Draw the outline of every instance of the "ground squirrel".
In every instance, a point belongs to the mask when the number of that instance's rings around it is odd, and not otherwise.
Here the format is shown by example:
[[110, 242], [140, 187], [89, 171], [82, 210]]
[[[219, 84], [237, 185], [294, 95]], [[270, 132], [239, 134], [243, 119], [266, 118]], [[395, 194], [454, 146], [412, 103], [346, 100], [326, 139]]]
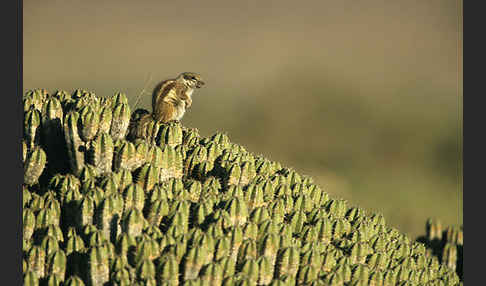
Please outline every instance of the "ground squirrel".
[[192, 94], [195, 88], [199, 88], [203, 86], [204, 82], [199, 74], [190, 72], [184, 72], [174, 79], [164, 80], [155, 86], [152, 96], [152, 113], [142, 109], [136, 110], [132, 115], [129, 128], [129, 138], [143, 138], [147, 136], [146, 129], [148, 123], [153, 120], [158, 122], [165, 123], [173, 121], [179, 121], [183, 116], [185, 114], [186, 108], [190, 108], [192, 104]]
[[163, 81], [158, 84], [155, 88], [152, 95], [152, 106], [153, 110], [152, 115], [155, 120], [161, 122], [166, 123], [170, 121], [179, 121], [183, 116], [187, 108], [190, 108], [192, 104], [192, 94], [195, 88], [203, 87], [204, 83], [200, 75], [196, 73], [185, 72], [180, 74], [177, 78]]

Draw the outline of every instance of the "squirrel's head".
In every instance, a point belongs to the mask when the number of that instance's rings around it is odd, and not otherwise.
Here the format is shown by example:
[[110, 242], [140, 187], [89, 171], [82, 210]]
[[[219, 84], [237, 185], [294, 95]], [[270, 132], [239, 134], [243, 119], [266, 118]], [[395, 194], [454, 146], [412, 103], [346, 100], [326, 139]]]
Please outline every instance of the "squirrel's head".
[[203, 86], [205, 84], [200, 75], [196, 73], [188, 72], [184, 72], [179, 75], [177, 79], [183, 82], [187, 87], [194, 88], [199, 88]]

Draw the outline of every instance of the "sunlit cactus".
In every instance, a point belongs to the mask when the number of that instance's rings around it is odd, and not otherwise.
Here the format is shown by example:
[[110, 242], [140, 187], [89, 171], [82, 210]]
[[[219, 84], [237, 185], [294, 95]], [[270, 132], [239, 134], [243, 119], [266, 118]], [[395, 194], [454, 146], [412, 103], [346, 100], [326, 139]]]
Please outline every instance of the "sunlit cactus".
[[169, 211], [169, 205], [167, 200], [165, 199], [161, 199], [151, 202], [148, 211], [147, 219], [150, 224], [157, 226], [159, 226], [163, 218], [164, 217], [168, 215]]
[[45, 275], [46, 253], [44, 249], [40, 246], [36, 245], [34, 245], [30, 250], [27, 255], [27, 268], [31, 271], [32, 271], [36, 274], [37, 278], [43, 278]]
[[183, 267], [183, 278], [185, 281], [197, 278], [202, 267], [204, 263], [205, 257], [208, 253], [203, 247], [196, 247], [189, 250], [184, 258]]
[[157, 281], [160, 285], [166, 285], [175, 286], [179, 285], [179, 272], [177, 259], [174, 256], [170, 255], [159, 258], [162, 260], [158, 264], [156, 277]]
[[240, 168], [239, 164], [233, 163], [235, 164], [228, 165], [226, 168], [227, 177], [225, 179], [227, 185], [240, 185], [241, 171], [241, 166]]
[[45, 152], [42, 148], [38, 147], [34, 147], [32, 151], [28, 155], [26, 161], [24, 165], [24, 183], [30, 185], [36, 184], [38, 180], [45, 168], [47, 161], [47, 157]]
[[94, 247], [89, 250], [88, 259], [88, 280], [91, 286], [98, 285], [102, 286], [109, 281], [109, 273], [108, 254], [106, 249], [102, 247]]
[[300, 253], [298, 249], [294, 247], [290, 247], [279, 250], [277, 261], [276, 269], [279, 276], [287, 275], [292, 276], [296, 276], [299, 268], [300, 258]]
[[66, 250], [66, 255], [68, 255], [72, 253], [73, 252], [81, 252], [85, 249], [85, 245], [83, 240], [79, 235], [75, 235], [73, 236], [68, 238], [66, 244], [65, 248]]
[[50, 209], [42, 209], [37, 213], [35, 225], [35, 229], [44, 229], [51, 225], [58, 225], [60, 217], [57, 216], [55, 211]]
[[80, 136], [86, 143], [94, 139], [98, 132], [100, 120], [100, 116], [99, 112], [89, 105], [87, 105], [80, 110], [80, 117], [79, 128]]
[[97, 170], [98, 174], [107, 174], [112, 171], [112, 167], [114, 152], [114, 144], [111, 136], [106, 133], [99, 133], [96, 137], [91, 143], [90, 150], [90, 156], [91, 158], [90, 163], [94, 165]]
[[70, 276], [64, 283], [64, 285], [69, 286], [84, 286], [85, 284], [82, 279], [78, 276], [74, 275], [75, 276]]
[[247, 239], [242, 242], [242, 243], [239, 248], [237, 260], [237, 264], [240, 266], [243, 264], [246, 259], [255, 259], [259, 256], [258, 253], [258, 249], [256, 241], [251, 239]]
[[38, 286], [39, 284], [39, 278], [36, 272], [32, 270], [28, 270], [28, 271], [24, 273], [23, 281], [23, 285], [26, 286]]
[[346, 282], [347, 283], [351, 281], [352, 273], [352, 269], [350, 264], [344, 263], [340, 263], [336, 268], [333, 274], [329, 275], [327, 281], [328, 281], [333, 285], [342, 285]]
[[77, 216], [78, 227], [81, 228], [86, 225], [94, 223], [93, 222], [93, 221], [95, 210], [95, 202], [93, 198], [89, 196], [85, 196], [82, 200], [79, 206], [78, 213], [77, 211], [78, 217]]
[[223, 270], [221, 266], [219, 264], [215, 263], [210, 263], [201, 270], [201, 280], [210, 285], [220, 285], [222, 284], [223, 276]]
[[260, 257], [257, 261], [258, 266], [259, 270], [258, 282], [256, 282], [260, 285], [266, 285], [270, 284], [273, 278], [274, 270], [274, 263], [273, 263], [266, 257]]
[[46, 270], [49, 275], [54, 275], [58, 277], [60, 281], [64, 281], [65, 276], [67, 259], [65, 253], [61, 250], [57, 250], [49, 255], [47, 259], [47, 263]]
[[168, 145], [174, 147], [180, 144], [182, 144], [183, 140], [183, 132], [180, 124], [178, 123], [167, 123], [169, 124], [165, 124], [159, 129], [158, 140], [158, 144], [161, 145]]
[[23, 212], [23, 238], [24, 240], [28, 240], [31, 238], [35, 228], [35, 223], [36, 219], [34, 213], [29, 209], [24, 209]]
[[247, 259], [242, 263], [241, 272], [244, 276], [248, 280], [247, 285], [254, 285], [257, 283], [259, 276], [259, 266], [256, 260], [251, 258]]
[[41, 127], [41, 112], [35, 109], [31, 109], [25, 114], [24, 121], [24, 138], [27, 142], [28, 143], [28, 147], [32, 147], [35, 145], [39, 145], [40, 143]]
[[456, 227], [448, 226], [445, 231], [446, 237], [446, 241], [450, 243], [453, 243], [457, 245], [463, 245], [463, 231], [458, 227]]
[[429, 241], [431, 241], [436, 240], [434, 239], [441, 240], [442, 238], [442, 225], [440, 221], [438, 220], [433, 219], [429, 219], [427, 220], [426, 229], [426, 234]]
[[299, 211], [292, 213], [290, 224], [292, 227], [294, 234], [296, 234], [300, 233], [303, 227], [303, 226], [307, 219], [305, 212]]
[[353, 282], [362, 281], [368, 281], [370, 276], [370, 272], [368, 267], [367, 266], [362, 264], [355, 265], [352, 271], [351, 281]]
[[34, 90], [29, 90], [24, 94], [23, 99], [24, 107], [24, 111], [28, 111], [31, 108], [33, 108], [40, 111], [41, 110], [48, 95], [47, 91], [44, 89], [32, 89]]
[[136, 176], [135, 177], [135, 183], [141, 187], [146, 191], [149, 191], [153, 189], [155, 185], [159, 182], [159, 175], [160, 171], [159, 170], [148, 163], [146, 163], [139, 169]]
[[242, 225], [246, 223], [248, 216], [248, 208], [246, 203], [243, 199], [239, 198], [233, 198], [232, 200], [227, 203], [226, 209], [230, 215], [231, 225]]
[[457, 246], [452, 243], [448, 243], [444, 246], [442, 254], [442, 263], [447, 265], [450, 268], [455, 271], [456, 270], [457, 260], [457, 255], [458, 257], [457, 250]]
[[98, 132], [101, 133], [110, 133], [110, 130], [113, 116], [112, 113], [112, 109], [106, 106], [103, 106], [99, 111], [99, 117]]
[[134, 251], [135, 251], [135, 256], [134, 258], [135, 264], [141, 263], [143, 260], [148, 259], [152, 261], [160, 256], [160, 250], [158, 242], [154, 239], [146, 239], [148, 240], [141, 241], [138, 243]]
[[141, 281], [142, 281], [146, 284], [153, 285], [155, 285], [156, 281], [155, 280], [155, 273], [156, 275], [155, 267], [154, 263], [149, 259], [144, 259], [137, 264], [136, 269], [137, 278]]
[[226, 257], [229, 257], [231, 248], [231, 243], [229, 238], [227, 237], [224, 237], [220, 238], [216, 241], [215, 246], [214, 260], [217, 261]]
[[124, 211], [127, 211], [133, 208], [140, 210], [143, 210], [145, 203], [145, 193], [141, 186], [135, 184], [131, 184], [123, 191], [124, 209]]
[[187, 285], [458, 285], [462, 278], [463, 231], [457, 227], [443, 228], [438, 220], [427, 221], [426, 235], [414, 241], [396, 229], [386, 225], [383, 215], [370, 213], [358, 207], [349, 208], [345, 200], [330, 197], [311, 178], [263, 157], [252, 154], [239, 145], [231, 142], [225, 133], [217, 133], [207, 139], [200, 136], [198, 130], [184, 127], [179, 123], [157, 123], [148, 112], [140, 109], [133, 112], [131, 122], [127, 96], [121, 92], [110, 98], [99, 98], [92, 92], [77, 88], [72, 95], [61, 91], [49, 96], [46, 90], [36, 89], [24, 95], [24, 137], [22, 141], [22, 159], [26, 176], [22, 187], [23, 199], [23, 270], [25, 285]]
[[137, 236], [141, 234], [142, 230], [146, 224], [146, 221], [141, 211], [136, 209], [131, 209], [130, 211], [126, 213], [123, 219], [122, 224], [122, 230], [132, 236]]
[[59, 250], [59, 244], [56, 238], [52, 237], [53, 236], [46, 235], [42, 240], [40, 245], [45, 252], [46, 256], [47, 257], [53, 253]]
[[69, 163], [71, 170], [75, 175], [79, 175], [83, 168], [85, 163], [85, 157], [86, 147], [84, 143], [81, 139], [79, 135], [78, 129], [79, 113], [75, 112], [69, 112], [65, 117], [63, 123], [63, 128], [69, 159]]
[[112, 136], [113, 140], [119, 140], [124, 138], [127, 134], [130, 121], [130, 106], [126, 103], [119, 103], [115, 105], [112, 114], [112, 119], [110, 131], [110, 135]]
[[[120, 216], [117, 212], [117, 205], [119, 204], [114, 194], [110, 196], [105, 198], [102, 203], [101, 203], [97, 212], [96, 223], [98, 227], [102, 232], [104, 237], [107, 239], [117, 235], [118, 228]], [[123, 201], [121, 201], [121, 209], [123, 206]]]
[[50, 147], [54, 147], [57, 146], [61, 147], [63, 142], [59, 140], [61, 140], [60, 136], [62, 136], [62, 124], [64, 112], [62, 108], [61, 102], [55, 97], [49, 97], [45, 104], [43, 106], [41, 119], [42, 123], [42, 135], [44, 144], [46, 144]]
[[336, 264], [336, 260], [333, 254], [331, 253], [325, 253], [322, 258], [321, 269], [322, 271], [326, 272], [330, 272], [335, 268]]
[[366, 258], [371, 252], [371, 250], [369, 246], [366, 242], [357, 242], [359, 243], [355, 243], [351, 249], [351, 255], [350, 253], [351, 262], [354, 264], [361, 264], [365, 263]]
[[62, 280], [63, 282], [64, 278], [62, 278], [58, 275], [54, 275], [48, 275], [45, 279], [44, 277], [45, 285], [48, 286], [57, 286], [62, 285]]
[[306, 285], [311, 283], [317, 279], [318, 275], [318, 269], [317, 269], [312, 266], [308, 265], [304, 265], [299, 268], [299, 271], [297, 275], [297, 283], [300, 285]]

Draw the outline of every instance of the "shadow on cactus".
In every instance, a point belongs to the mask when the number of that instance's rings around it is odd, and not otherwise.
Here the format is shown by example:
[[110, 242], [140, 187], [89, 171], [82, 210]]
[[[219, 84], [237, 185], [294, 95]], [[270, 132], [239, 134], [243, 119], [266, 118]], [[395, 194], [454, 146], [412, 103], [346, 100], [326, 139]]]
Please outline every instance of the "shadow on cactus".
[[24, 285], [247, 285], [460, 285], [462, 277], [462, 231], [453, 228], [443, 231], [437, 224], [430, 222], [426, 238], [415, 241], [386, 224], [382, 215], [369, 213], [358, 207], [350, 207], [345, 200], [332, 198], [308, 177], [261, 156], [250, 153], [241, 146], [231, 142], [226, 134], [219, 133], [207, 138], [201, 137], [197, 130], [174, 123], [165, 124], [154, 121], [147, 110], [138, 110], [132, 113], [125, 94], [117, 93], [108, 99], [79, 88], [72, 93], [57, 91], [51, 94], [43, 89], [28, 91], [24, 97], [24, 135], [22, 143], [22, 158], [24, 166], [23, 203], [23, 269]]

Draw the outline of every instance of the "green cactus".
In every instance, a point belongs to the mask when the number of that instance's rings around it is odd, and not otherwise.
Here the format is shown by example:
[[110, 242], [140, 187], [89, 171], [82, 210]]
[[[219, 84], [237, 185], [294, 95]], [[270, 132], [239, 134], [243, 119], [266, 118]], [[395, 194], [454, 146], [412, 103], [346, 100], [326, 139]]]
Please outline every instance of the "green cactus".
[[152, 261], [160, 256], [160, 250], [158, 242], [154, 239], [148, 238], [150, 239], [148, 239], [137, 244], [135, 251], [135, 254], [134, 261], [137, 265], [143, 261], [143, 260], [148, 259]]
[[442, 263], [446, 264], [448, 267], [455, 271], [456, 270], [457, 260], [457, 247], [455, 244], [451, 243], [446, 243], [446, 244], [443, 249], [442, 256]]
[[79, 131], [80, 136], [83, 141], [88, 142], [94, 139], [98, 132], [100, 120], [100, 113], [91, 106], [87, 105], [80, 110], [80, 114]]
[[28, 143], [28, 147], [31, 148], [36, 145], [40, 145], [41, 125], [41, 112], [37, 110], [33, 109], [31, 109], [25, 114], [24, 121], [24, 138], [27, 142]]
[[[119, 222], [120, 218], [118, 213], [117, 215], [117, 203], [118, 205], [117, 199], [115, 195], [110, 196], [105, 198], [100, 205], [97, 215], [96, 219], [96, 223], [98, 227], [102, 232], [105, 238], [110, 238], [117, 235]], [[121, 202], [121, 209], [123, 206], [123, 202]]]
[[47, 157], [45, 151], [41, 147], [35, 146], [29, 154], [24, 165], [24, 183], [28, 185], [32, 185], [37, 183], [39, 178], [44, 170], [47, 162]]
[[94, 215], [95, 211], [95, 202], [93, 198], [89, 196], [85, 196], [82, 200], [79, 206], [77, 221], [78, 221], [78, 227], [81, 228], [86, 225], [92, 224], [93, 222]]
[[260, 269], [259, 270], [259, 265], [256, 261], [256, 259], [250, 258], [248, 259], [247, 259], [242, 263], [241, 272], [247, 280], [248, 285], [255, 285], [257, 282], [259, 277], [259, 273]]
[[135, 183], [141, 187], [146, 191], [149, 191], [153, 189], [155, 185], [159, 182], [159, 177], [158, 179], [159, 174], [159, 170], [148, 163], [146, 163], [139, 169], [136, 176], [135, 177]]
[[35, 90], [30, 90], [25, 93], [23, 97], [24, 109], [24, 111], [28, 111], [31, 107], [37, 110], [42, 110], [43, 105], [48, 95], [46, 90], [44, 89], [33, 89]]
[[211, 263], [207, 265], [201, 270], [201, 279], [204, 283], [208, 283], [208, 285], [220, 285], [222, 284], [223, 276], [223, 270], [221, 266], [219, 264], [215, 263]]
[[209, 254], [206, 249], [202, 247], [196, 247], [189, 250], [186, 255], [184, 259], [183, 266], [183, 280], [185, 281], [197, 278], [201, 269], [204, 264], [205, 256]]
[[85, 285], [83, 281], [80, 277], [76, 276], [71, 276], [65, 281], [64, 285], [69, 286], [83, 286]]
[[267, 257], [260, 257], [257, 261], [258, 266], [259, 270], [258, 282], [256, 282], [260, 285], [267, 285], [271, 283], [273, 277], [274, 267], [274, 262], [273, 262]]
[[39, 284], [39, 278], [36, 272], [32, 270], [28, 270], [24, 275], [23, 280], [23, 285], [28, 286], [38, 286]]
[[179, 276], [178, 263], [176, 257], [169, 255], [170, 256], [161, 257], [161, 260], [157, 269], [157, 282], [163, 286], [163, 283], [168, 283], [165, 285], [175, 286], [179, 285]]
[[103, 285], [109, 281], [109, 271], [108, 258], [108, 254], [106, 249], [100, 246], [89, 249], [88, 254], [88, 280], [91, 285]]
[[296, 276], [299, 268], [300, 258], [300, 253], [298, 249], [294, 247], [288, 247], [279, 250], [278, 257], [276, 265], [276, 270], [279, 276], [289, 275], [290, 276]]
[[75, 235], [69, 238], [68, 239], [65, 247], [66, 251], [66, 255], [68, 255], [74, 252], [78, 252], [79, 253], [85, 250], [85, 245], [83, 240], [80, 236], [76, 235]]
[[[252, 154], [239, 145], [230, 142], [226, 134], [218, 133], [208, 138], [202, 138], [197, 130], [183, 127], [178, 123], [163, 124], [154, 121], [147, 111], [135, 111], [129, 124], [130, 109], [125, 95], [119, 92], [111, 98], [101, 99], [91, 92], [79, 89], [71, 95], [61, 91], [51, 96], [44, 90], [29, 91], [24, 97], [24, 137], [22, 141], [23, 160], [26, 172], [23, 188], [23, 271], [26, 284], [62, 285], [81, 285], [369, 285], [460, 285], [462, 274], [463, 233], [459, 227], [443, 228], [439, 220], [428, 220], [425, 235], [414, 241], [385, 223], [384, 215], [369, 213], [358, 207], [349, 208], [345, 200], [333, 199], [309, 178], [279, 164]], [[127, 136], [127, 128], [135, 130]], [[68, 150], [67, 155], [57, 150]]]
[[90, 159], [91, 157], [90, 163], [94, 165], [96, 169], [98, 174], [103, 175], [112, 172], [112, 167], [114, 152], [114, 145], [113, 140], [109, 134], [105, 133], [99, 133], [96, 137], [91, 143], [90, 154]]
[[51, 275], [58, 277], [60, 281], [64, 281], [66, 270], [67, 257], [63, 251], [59, 249], [60, 250], [54, 251], [56, 252], [51, 253], [47, 259], [46, 271]]
[[139, 210], [143, 210], [145, 203], [145, 193], [141, 186], [134, 184], [130, 184], [123, 192], [124, 208], [125, 212], [126, 212], [132, 208], [138, 209]]
[[230, 215], [231, 225], [244, 225], [246, 222], [248, 218], [248, 207], [245, 201], [241, 198], [236, 197], [231, 200], [227, 203], [226, 209]]
[[35, 245], [33, 245], [27, 255], [27, 268], [31, 271], [32, 271], [36, 274], [37, 278], [43, 278], [45, 275], [46, 251], [41, 246]]
[[166, 199], [160, 199], [155, 201], [151, 202], [148, 212], [147, 218], [148, 222], [149, 223], [156, 226], [159, 226], [163, 218], [168, 215], [169, 211], [169, 205]]
[[130, 235], [135, 237], [141, 234], [142, 230], [146, 224], [146, 221], [141, 211], [137, 209], [131, 209], [130, 211], [126, 213], [125, 217], [123, 219], [122, 225], [123, 231], [129, 234]]
[[35, 228], [36, 217], [35, 216], [33, 212], [29, 209], [24, 209], [23, 212], [23, 239], [25, 240], [29, 240], [32, 236], [34, 232]]
[[153, 283], [155, 283], [155, 273], [156, 273], [154, 264], [149, 258], [141, 260], [137, 265], [136, 268], [136, 274], [138, 279], [144, 281], [149, 281]]
[[106, 106], [99, 111], [99, 117], [98, 132], [101, 133], [105, 133], [109, 134], [110, 132], [111, 125], [113, 116], [113, 110]]
[[318, 277], [318, 270], [315, 268], [309, 265], [304, 265], [299, 268], [299, 271], [297, 277], [297, 282], [301, 285], [307, 285], [311, 283], [317, 279]]
[[84, 143], [81, 139], [78, 132], [78, 123], [80, 115], [76, 112], [69, 112], [65, 117], [63, 121], [63, 128], [69, 160], [69, 164], [72, 172], [76, 175], [79, 175], [83, 168], [85, 163], [85, 157], [86, 147]]
[[112, 119], [110, 131], [110, 134], [113, 140], [120, 140], [124, 138], [127, 134], [130, 121], [130, 114], [131, 114], [129, 105], [126, 103], [117, 103], [114, 107], [112, 114]]
[[178, 123], [169, 123], [161, 126], [160, 130], [159, 128], [159, 133], [157, 137], [157, 144], [160, 145], [168, 145], [174, 147], [183, 143], [183, 132], [180, 124]]

